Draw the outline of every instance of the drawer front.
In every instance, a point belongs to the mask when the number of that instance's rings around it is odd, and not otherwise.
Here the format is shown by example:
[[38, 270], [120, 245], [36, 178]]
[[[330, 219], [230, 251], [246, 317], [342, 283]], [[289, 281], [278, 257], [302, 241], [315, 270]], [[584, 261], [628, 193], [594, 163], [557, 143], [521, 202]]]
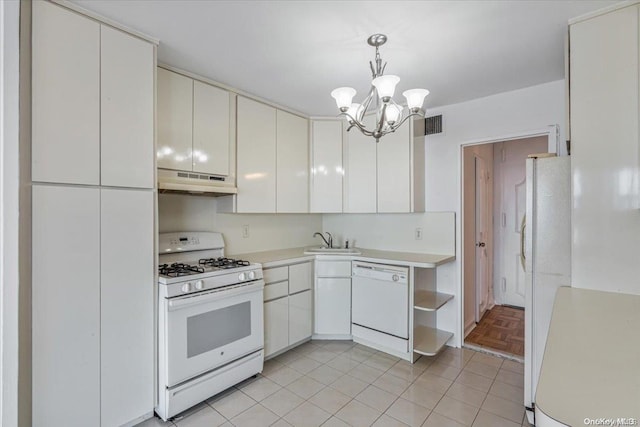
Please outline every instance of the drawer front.
[[317, 277], [351, 277], [351, 261], [318, 261], [316, 265], [317, 273]]
[[267, 301], [283, 297], [288, 295], [288, 281], [283, 281], [278, 283], [273, 284], [265, 285], [264, 290], [264, 301]]
[[301, 264], [297, 264], [289, 266], [289, 293], [294, 294], [306, 290], [311, 289], [313, 280], [312, 273], [312, 263], [310, 262]]
[[282, 281], [288, 279], [288, 266], [284, 266], [280, 267], [268, 269], [264, 269], [263, 272], [264, 280], [266, 284]]

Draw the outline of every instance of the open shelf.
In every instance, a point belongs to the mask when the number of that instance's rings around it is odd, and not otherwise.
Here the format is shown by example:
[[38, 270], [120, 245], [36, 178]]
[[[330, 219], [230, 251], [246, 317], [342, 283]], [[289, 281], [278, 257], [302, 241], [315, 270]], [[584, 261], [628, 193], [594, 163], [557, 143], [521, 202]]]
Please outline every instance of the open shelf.
[[435, 311], [442, 307], [445, 303], [453, 298], [453, 295], [423, 290], [418, 290], [415, 292], [414, 303], [414, 308], [419, 310], [428, 311]]
[[418, 326], [414, 328], [414, 347], [413, 351], [416, 353], [427, 356], [435, 356], [444, 346], [453, 335], [452, 333], [425, 326]]

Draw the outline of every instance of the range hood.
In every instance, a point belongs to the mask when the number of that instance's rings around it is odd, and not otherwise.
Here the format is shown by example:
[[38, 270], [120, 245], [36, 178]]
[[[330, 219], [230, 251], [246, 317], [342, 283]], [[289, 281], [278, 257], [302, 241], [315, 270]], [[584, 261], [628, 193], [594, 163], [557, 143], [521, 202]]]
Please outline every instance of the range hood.
[[214, 197], [231, 195], [237, 193], [233, 177], [214, 175], [196, 172], [183, 171], [164, 169], [157, 169], [158, 189], [159, 193], [176, 193], [200, 195], [210, 196]]

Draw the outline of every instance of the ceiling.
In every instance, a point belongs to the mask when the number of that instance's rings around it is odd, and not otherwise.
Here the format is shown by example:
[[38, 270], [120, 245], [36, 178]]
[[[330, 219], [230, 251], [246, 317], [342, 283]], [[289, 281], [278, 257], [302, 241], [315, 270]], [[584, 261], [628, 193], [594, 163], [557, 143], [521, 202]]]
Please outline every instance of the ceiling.
[[123, 1], [101, 0], [72, 0], [80, 6], [159, 39], [158, 61], [198, 74], [310, 115], [336, 116], [337, 110], [329, 91], [340, 86], [353, 86], [358, 92], [354, 101], [362, 100], [369, 88], [370, 76], [368, 61], [373, 60], [374, 50], [365, 42], [369, 35], [380, 32], [388, 35], [388, 41], [381, 49], [382, 60], [389, 62], [385, 73], [401, 76], [395, 98], [406, 89], [421, 87], [431, 91], [425, 104], [427, 108], [450, 104], [564, 78], [564, 38], [568, 19], [611, 4], [616, 1], [533, 1], [521, 0], [499, 1], [253, 1], [135, 0]]

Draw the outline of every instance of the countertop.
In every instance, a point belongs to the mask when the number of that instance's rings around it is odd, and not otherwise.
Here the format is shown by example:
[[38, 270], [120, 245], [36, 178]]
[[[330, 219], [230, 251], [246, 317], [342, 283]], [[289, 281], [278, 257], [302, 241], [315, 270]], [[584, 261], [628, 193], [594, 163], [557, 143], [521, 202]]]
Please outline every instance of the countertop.
[[362, 255], [340, 255], [332, 254], [328, 255], [304, 254], [305, 248], [303, 247], [285, 249], [259, 252], [240, 254], [234, 254], [233, 257], [247, 260], [252, 262], [261, 263], [265, 268], [274, 267], [298, 261], [314, 260], [317, 257], [331, 259], [358, 260], [382, 263], [428, 268], [434, 268], [440, 265], [453, 261], [456, 256], [448, 255], [386, 251], [358, 248]]
[[584, 419], [614, 418], [635, 418], [637, 426], [640, 419], [640, 296], [565, 287], [561, 287], [557, 292], [536, 394], [536, 407], [549, 417], [569, 426], [585, 425]]

